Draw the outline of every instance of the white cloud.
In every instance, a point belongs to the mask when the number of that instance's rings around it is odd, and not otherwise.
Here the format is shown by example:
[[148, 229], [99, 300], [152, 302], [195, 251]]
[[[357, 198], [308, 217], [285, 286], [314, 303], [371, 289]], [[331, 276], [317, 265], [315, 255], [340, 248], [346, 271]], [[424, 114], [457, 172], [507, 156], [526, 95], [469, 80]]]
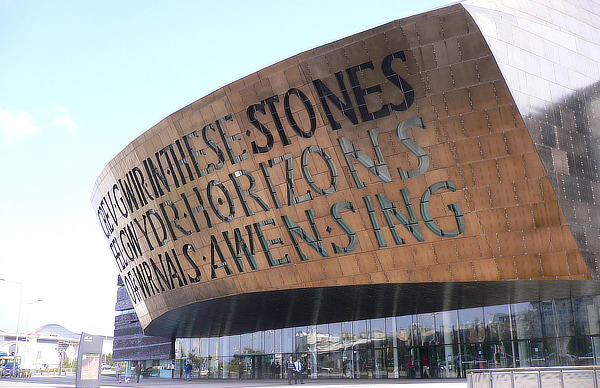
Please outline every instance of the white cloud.
[[78, 129], [78, 126], [72, 118], [70, 112], [65, 108], [59, 105], [55, 105], [51, 110], [51, 115], [53, 119], [53, 125], [57, 127], [65, 128], [72, 134], [76, 133]]
[[22, 110], [15, 112], [7, 111], [0, 108], [0, 143], [7, 144], [13, 144], [18, 140], [25, 137], [30, 136], [41, 131], [41, 128], [35, 125], [31, 116], [27, 111]]

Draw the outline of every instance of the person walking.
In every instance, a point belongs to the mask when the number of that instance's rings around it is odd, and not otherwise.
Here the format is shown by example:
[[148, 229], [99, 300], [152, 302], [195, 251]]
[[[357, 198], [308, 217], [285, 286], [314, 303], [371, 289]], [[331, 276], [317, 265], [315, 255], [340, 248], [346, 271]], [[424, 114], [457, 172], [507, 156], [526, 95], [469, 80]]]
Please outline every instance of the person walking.
[[300, 358], [297, 358], [296, 362], [294, 362], [295, 380], [295, 384], [299, 383], [298, 382], [298, 376], [302, 385], [303, 384], [304, 384], [303, 380], [302, 371], [302, 364], [300, 360]]
[[120, 364], [119, 363], [116, 367], [116, 374], [118, 383], [121, 383], [121, 377], [123, 369], [122, 365]]
[[429, 378], [431, 377], [429, 371], [428, 359], [425, 357], [422, 362], [422, 367], [423, 373], [422, 377], [425, 378]]
[[185, 375], [184, 380], [188, 380], [191, 381], [191, 378], [192, 366], [190, 361], [189, 360], [186, 364], [185, 369]]
[[141, 363], [139, 360], [135, 368], [136, 379], [136, 383], [139, 383], [140, 377], [142, 372], [142, 368]]
[[288, 360], [286, 362], [286, 368], [288, 380], [288, 384], [291, 385], [292, 377], [294, 376], [295, 372], [295, 368], [293, 360], [293, 357], [290, 355]]
[[455, 363], [456, 372], [457, 378], [461, 378], [462, 376], [462, 368], [461, 364], [460, 355], [458, 356], [456, 356]]

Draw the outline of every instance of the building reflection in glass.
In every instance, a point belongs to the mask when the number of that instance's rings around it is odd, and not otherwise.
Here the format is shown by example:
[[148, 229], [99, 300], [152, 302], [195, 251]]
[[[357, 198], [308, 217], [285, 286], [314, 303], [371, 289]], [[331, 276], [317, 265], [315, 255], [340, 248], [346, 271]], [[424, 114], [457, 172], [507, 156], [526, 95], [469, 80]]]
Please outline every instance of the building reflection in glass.
[[309, 378], [455, 378], [463, 375], [467, 369], [566, 365], [600, 365], [600, 296], [490, 306], [357, 321], [304, 326], [216, 338], [189, 338], [176, 340], [176, 367], [185, 365], [185, 360], [191, 360], [194, 365], [194, 372], [200, 378], [285, 378], [284, 362], [289, 356], [300, 357], [305, 366], [304, 375]]

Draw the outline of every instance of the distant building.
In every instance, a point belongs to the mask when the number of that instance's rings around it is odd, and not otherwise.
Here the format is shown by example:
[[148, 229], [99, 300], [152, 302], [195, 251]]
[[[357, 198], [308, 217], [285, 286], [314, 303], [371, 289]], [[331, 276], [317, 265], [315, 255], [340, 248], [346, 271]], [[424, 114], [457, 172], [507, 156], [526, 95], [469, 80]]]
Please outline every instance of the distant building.
[[[18, 339], [15, 331], [0, 330], [0, 352], [4, 352], [8, 355], [12, 355], [16, 352], [19, 364], [21, 369], [39, 370], [58, 369], [62, 359], [67, 356], [71, 361], [76, 359], [81, 334], [72, 332], [60, 325], [54, 324], [47, 324], [29, 333], [19, 332]], [[108, 354], [112, 352], [112, 337], [106, 337], [103, 349], [103, 354]]]

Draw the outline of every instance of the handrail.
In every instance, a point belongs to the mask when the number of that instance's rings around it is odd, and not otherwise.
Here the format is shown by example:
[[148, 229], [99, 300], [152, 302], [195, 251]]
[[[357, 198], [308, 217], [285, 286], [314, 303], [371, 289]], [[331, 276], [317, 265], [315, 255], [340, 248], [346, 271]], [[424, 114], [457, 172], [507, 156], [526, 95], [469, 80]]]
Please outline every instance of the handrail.
[[554, 387], [567, 388], [600, 388], [599, 384], [600, 380], [600, 366], [553, 366], [549, 367], [534, 367], [512, 368], [482, 369], [471, 369], [467, 370], [467, 388], [505, 388], [510, 385], [513, 388], [517, 387], [522, 388], [540, 388], [550, 385]]

